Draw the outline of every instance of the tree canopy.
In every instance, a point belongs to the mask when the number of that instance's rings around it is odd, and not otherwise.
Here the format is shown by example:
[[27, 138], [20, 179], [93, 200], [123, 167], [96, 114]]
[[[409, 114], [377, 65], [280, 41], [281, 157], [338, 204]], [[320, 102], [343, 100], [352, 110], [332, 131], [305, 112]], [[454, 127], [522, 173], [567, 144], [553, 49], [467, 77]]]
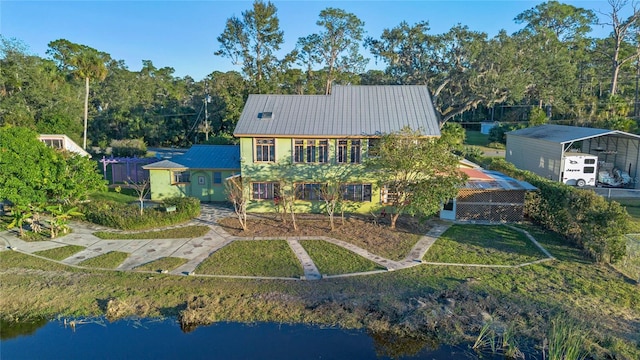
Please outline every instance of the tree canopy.
[[[205, 130], [214, 143], [229, 143], [247, 97], [250, 93], [296, 94], [327, 94], [333, 84], [358, 84], [377, 85], [428, 84], [442, 123], [491, 120], [517, 124], [540, 123], [543, 112], [551, 122], [622, 129], [636, 131], [640, 110], [637, 87], [640, 49], [638, 34], [638, 11], [626, 0], [607, 0], [609, 11], [600, 12], [554, 1], [541, 3], [517, 15], [513, 20], [522, 27], [512, 33], [503, 30], [492, 36], [460, 23], [439, 33], [429, 27], [428, 16], [413, 24], [402, 22], [377, 34], [367, 33], [366, 25], [357, 15], [338, 8], [328, 7], [320, 12], [314, 29], [287, 48], [275, 5], [267, 1], [255, 1], [240, 16], [228, 18], [223, 31], [212, 39], [212, 56], [227, 57], [239, 65], [238, 71], [221, 72], [215, 69], [205, 78], [197, 81], [188, 76], [176, 77], [172, 67], [157, 68], [151, 60], [143, 60], [139, 71], [131, 71], [125, 63], [100, 50], [64, 39], [51, 40], [47, 59], [29, 53], [27, 44], [0, 36], [0, 125], [22, 126], [41, 133], [64, 133], [80, 144], [86, 129], [87, 147], [107, 147], [114, 140], [140, 139], [150, 146], [188, 146], [206, 141]], [[591, 37], [590, 28], [600, 24], [611, 31], [607, 36]], [[378, 65], [376, 69], [366, 69], [367, 50]], [[210, 128], [204, 130], [205, 113]]]

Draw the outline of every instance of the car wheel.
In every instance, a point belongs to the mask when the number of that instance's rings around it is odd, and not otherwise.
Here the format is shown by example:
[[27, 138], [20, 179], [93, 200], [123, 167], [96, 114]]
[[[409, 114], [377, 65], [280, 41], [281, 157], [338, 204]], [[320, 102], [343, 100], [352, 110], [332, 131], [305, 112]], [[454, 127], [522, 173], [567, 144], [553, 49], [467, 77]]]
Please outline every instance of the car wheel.
[[576, 184], [578, 187], [582, 187], [586, 185], [586, 182], [582, 179], [578, 179], [580, 180], [577, 180]]

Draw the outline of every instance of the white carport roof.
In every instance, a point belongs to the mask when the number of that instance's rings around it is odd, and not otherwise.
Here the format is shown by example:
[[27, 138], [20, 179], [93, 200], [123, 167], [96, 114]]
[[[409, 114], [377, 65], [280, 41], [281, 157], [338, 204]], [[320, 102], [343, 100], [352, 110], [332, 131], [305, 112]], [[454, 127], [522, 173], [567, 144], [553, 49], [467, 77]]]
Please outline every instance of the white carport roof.
[[619, 137], [635, 139], [640, 139], [640, 135], [633, 134], [617, 130], [612, 130], [592, 128], [560, 125], [542, 125], [539, 126], [512, 131], [507, 133], [509, 135], [514, 135], [529, 138], [544, 140], [551, 142], [564, 144], [588, 139], [606, 135], [614, 135]]

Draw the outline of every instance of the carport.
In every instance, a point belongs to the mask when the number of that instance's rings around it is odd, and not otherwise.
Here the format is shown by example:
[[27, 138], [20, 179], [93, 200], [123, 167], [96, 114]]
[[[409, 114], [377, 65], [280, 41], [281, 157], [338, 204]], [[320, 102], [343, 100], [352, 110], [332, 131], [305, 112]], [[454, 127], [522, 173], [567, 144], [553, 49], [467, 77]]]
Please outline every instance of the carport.
[[632, 184], [633, 188], [639, 188], [638, 177], [640, 153], [640, 136], [622, 131], [592, 128], [557, 125], [544, 125], [535, 127], [522, 129], [507, 133], [506, 159], [520, 169], [531, 171], [539, 175], [559, 182], [564, 168], [563, 159], [566, 153], [576, 152], [594, 155], [598, 156], [598, 168], [608, 170], [615, 168], [628, 172], [633, 180]]

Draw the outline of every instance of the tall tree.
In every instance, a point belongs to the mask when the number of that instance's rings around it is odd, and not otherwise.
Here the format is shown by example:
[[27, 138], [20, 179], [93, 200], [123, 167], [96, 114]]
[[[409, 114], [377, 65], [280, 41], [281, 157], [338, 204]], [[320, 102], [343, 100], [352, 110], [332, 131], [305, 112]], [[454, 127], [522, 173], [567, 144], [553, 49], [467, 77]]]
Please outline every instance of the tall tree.
[[513, 96], [510, 89], [519, 90], [513, 94], [518, 95], [523, 89], [518, 77], [518, 59], [521, 55], [503, 31], [496, 39], [488, 40], [486, 34], [469, 30], [466, 26], [456, 25], [446, 33], [435, 35], [428, 34], [429, 27], [425, 21], [411, 26], [403, 21], [398, 27], [384, 30], [380, 40], [369, 38], [364, 43], [376, 57], [388, 63], [387, 72], [396, 84], [422, 84], [429, 85], [436, 109], [440, 114], [441, 122], [444, 123], [454, 117], [482, 104], [489, 107], [496, 103], [502, 102]]
[[382, 188], [386, 188], [388, 201], [391, 207], [391, 228], [395, 228], [397, 220], [401, 214], [406, 213], [413, 215], [428, 216], [438, 211], [443, 203], [457, 195], [458, 187], [464, 183], [464, 177], [458, 170], [458, 159], [451, 151], [451, 138], [426, 138], [418, 131], [414, 131], [406, 128], [398, 132], [385, 135], [381, 138], [376, 157], [369, 158], [365, 163], [365, 167], [376, 177], [378, 185]]
[[255, 0], [252, 9], [242, 12], [242, 18], [232, 17], [227, 20], [224, 32], [216, 38], [220, 45], [219, 51], [215, 51], [215, 55], [227, 57], [235, 64], [241, 64], [243, 72], [258, 93], [266, 92], [271, 90], [268, 86], [270, 81], [277, 77], [280, 62], [275, 55], [283, 42], [283, 32], [279, 27], [279, 20], [277, 16], [277, 8], [270, 2], [264, 2], [260, 0]]
[[364, 33], [364, 23], [355, 15], [341, 9], [327, 8], [320, 12], [317, 25], [324, 28], [321, 32], [303, 38], [299, 38], [296, 51], [298, 59], [306, 68], [308, 74], [315, 64], [324, 67], [325, 83], [325, 94], [330, 94], [332, 83], [343, 74], [354, 73], [359, 73], [363, 71], [368, 61], [360, 54], [359, 49]]
[[[633, 3], [633, 13], [625, 19], [621, 17], [620, 13], [627, 4], [628, 0], [607, 0], [612, 10], [607, 14], [610, 20], [602, 25], [608, 25], [612, 27], [612, 32], [610, 36], [612, 41], [612, 47], [607, 54], [611, 62], [611, 77], [610, 96], [615, 96], [618, 88], [618, 79], [622, 66], [640, 56], [640, 43], [638, 37], [639, 28], [637, 23], [640, 19], [640, 13]], [[630, 54], [623, 56], [622, 52], [625, 42], [636, 44], [638, 50]]]
[[91, 79], [100, 81], [104, 80], [107, 75], [107, 69], [105, 63], [109, 61], [110, 57], [106, 53], [98, 52], [97, 50], [85, 45], [76, 44], [64, 39], [60, 39], [48, 43], [49, 49], [47, 53], [51, 55], [54, 59], [58, 61], [60, 67], [71, 71], [75, 77], [85, 80], [84, 113], [83, 149], [86, 149], [87, 145], [88, 111], [90, 85], [89, 84]]

